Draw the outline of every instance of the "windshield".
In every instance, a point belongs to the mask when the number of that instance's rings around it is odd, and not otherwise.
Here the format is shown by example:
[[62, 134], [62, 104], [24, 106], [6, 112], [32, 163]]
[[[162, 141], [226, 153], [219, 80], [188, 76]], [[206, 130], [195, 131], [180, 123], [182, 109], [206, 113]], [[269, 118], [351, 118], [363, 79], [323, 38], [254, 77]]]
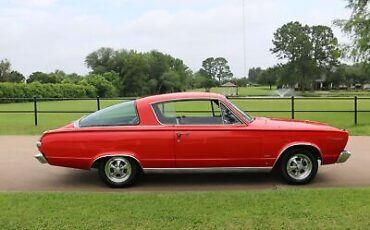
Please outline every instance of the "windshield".
[[126, 102], [111, 106], [96, 112], [84, 117], [79, 120], [79, 127], [107, 126], [130, 125], [135, 125], [139, 123], [139, 120], [136, 109], [135, 101]]
[[227, 100], [230, 105], [232, 105], [232, 107], [238, 111], [248, 122], [252, 122], [254, 119], [252, 116], [246, 113], [235, 105], [229, 100]]

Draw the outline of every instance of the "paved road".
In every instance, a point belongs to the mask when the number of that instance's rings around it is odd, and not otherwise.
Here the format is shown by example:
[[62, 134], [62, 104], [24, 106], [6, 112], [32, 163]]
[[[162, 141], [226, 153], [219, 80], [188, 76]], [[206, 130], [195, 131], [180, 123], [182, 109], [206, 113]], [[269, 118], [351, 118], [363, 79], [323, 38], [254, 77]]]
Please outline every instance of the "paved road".
[[[36, 151], [34, 144], [38, 137], [32, 136], [0, 136], [0, 191], [117, 191], [168, 191], [241, 190], [272, 189], [280, 188], [293, 187], [283, 183], [271, 174], [244, 173], [234, 174], [229, 173], [217, 174], [154, 174], [141, 176], [135, 186], [127, 189], [111, 189], [106, 187], [100, 180], [96, 171], [87, 171], [64, 168], [40, 164], [33, 157]], [[304, 187], [357, 187], [370, 186], [370, 137], [351, 137], [347, 149], [352, 152], [352, 156], [346, 163], [324, 166], [320, 166], [318, 174], [314, 182]]]

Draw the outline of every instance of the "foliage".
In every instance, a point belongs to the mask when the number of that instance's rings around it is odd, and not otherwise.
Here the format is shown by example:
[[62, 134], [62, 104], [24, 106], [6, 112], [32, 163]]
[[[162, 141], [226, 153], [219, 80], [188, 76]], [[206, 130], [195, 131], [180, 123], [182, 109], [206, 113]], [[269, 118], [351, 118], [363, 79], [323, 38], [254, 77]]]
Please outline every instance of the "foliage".
[[202, 71], [199, 71], [194, 74], [194, 87], [197, 88], [205, 88], [207, 92], [209, 92], [211, 88], [217, 85], [217, 82], [210, 76], [206, 74]]
[[202, 67], [199, 72], [203, 75], [214, 80], [217, 80], [219, 84], [227, 80], [230, 80], [233, 76], [233, 75], [228, 64], [228, 62], [225, 58], [221, 57], [213, 58], [214, 57], [210, 57], [208, 58], [202, 62]]
[[81, 81], [78, 83], [84, 85], [88, 85], [92, 87], [95, 87], [96, 91], [96, 94], [101, 97], [112, 97], [116, 96], [116, 92], [115, 88], [112, 83], [112, 82], [109, 81], [104, 77], [101, 75], [92, 74], [88, 75]]
[[298, 22], [290, 22], [277, 29], [277, 30], [274, 34], [273, 44], [275, 46], [271, 50], [273, 54], [276, 54], [279, 59], [287, 60], [287, 63], [283, 66], [285, 69], [285, 73], [282, 77], [281, 82], [292, 85], [292, 83], [297, 83], [302, 90], [311, 89], [313, 85], [313, 81], [320, 78], [328, 73], [334, 66], [338, 65], [338, 60], [341, 54], [337, 39], [330, 28], [325, 26], [313, 26], [303, 25]]
[[32, 73], [27, 79], [26, 83], [38, 82], [43, 84], [48, 83], [76, 83], [82, 80], [82, 76], [79, 75], [75, 73], [70, 74], [66, 74], [64, 71], [60, 70], [54, 70], [56, 71], [50, 73], [46, 73], [38, 71]]
[[239, 87], [244, 87], [248, 85], [250, 83], [249, 78], [244, 77], [242, 78], [236, 78], [232, 79], [232, 83], [233, 82]]
[[29, 77], [28, 76], [27, 83], [38, 82], [43, 84], [46, 83], [58, 83], [58, 80], [55, 75], [52, 75], [38, 71], [37, 72], [33, 72]]
[[251, 83], [255, 83], [257, 82], [257, 78], [258, 74], [263, 70], [259, 67], [254, 67], [250, 69], [249, 70], [248, 75], [248, 79]]
[[25, 77], [20, 73], [11, 69], [11, 63], [6, 59], [0, 61], [0, 82], [9, 82], [20, 83], [25, 81]]
[[269, 85], [271, 91], [272, 87], [272, 85], [274, 85], [281, 76], [282, 69], [281, 66], [276, 66], [274, 67], [270, 67], [265, 70], [260, 70], [260, 72], [258, 74], [256, 79], [259, 84], [265, 85]]
[[117, 51], [115, 51], [111, 48], [107, 48], [103, 47], [91, 53], [86, 57], [85, 62], [87, 66], [93, 70], [93, 73], [98, 74], [103, 74], [107, 72], [109, 72], [115, 68], [115, 58]]
[[110, 48], [102, 48], [88, 55], [85, 61], [88, 67], [92, 69], [92, 73], [98, 74], [102, 74], [106, 76], [107, 72], [111, 73], [110, 76], [114, 75], [114, 81], [112, 79], [108, 80], [114, 82], [117, 88], [119, 96], [136, 96], [163, 93], [167, 92], [182, 91], [186, 90], [191, 82], [192, 74], [188, 67], [181, 60], [154, 50], [153, 51], [141, 53], [134, 50], [118, 50], [116, 51]]
[[350, 35], [353, 40], [352, 45], [347, 47], [349, 51], [349, 56], [354, 58], [356, 62], [357, 61], [362, 61], [366, 62], [370, 65], [370, 17], [369, 0], [347, 0], [348, 2], [347, 8], [348, 8], [352, 11], [349, 20], [336, 20], [335, 23], [337, 26], [341, 27], [344, 32]]
[[36, 96], [42, 98], [78, 98], [91, 97], [96, 96], [96, 92], [94, 87], [90, 85], [63, 84], [42, 84], [38, 82], [26, 84], [20, 83], [0, 83], [0, 98], [28, 98]]
[[370, 69], [369, 69], [367, 64], [365, 63], [358, 63], [350, 66], [346, 65], [344, 65], [344, 75], [345, 81], [349, 84], [359, 83], [363, 84], [370, 81]]

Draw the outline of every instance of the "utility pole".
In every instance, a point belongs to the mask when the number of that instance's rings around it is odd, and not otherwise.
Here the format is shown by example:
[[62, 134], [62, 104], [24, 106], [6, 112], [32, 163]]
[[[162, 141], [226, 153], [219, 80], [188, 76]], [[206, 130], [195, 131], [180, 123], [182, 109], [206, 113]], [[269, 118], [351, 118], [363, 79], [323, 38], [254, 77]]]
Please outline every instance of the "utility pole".
[[243, 23], [242, 24], [243, 28], [242, 32], [243, 31], [243, 63], [244, 77], [247, 77], [247, 71], [246, 60], [247, 56], [246, 51], [246, 11], [245, 6], [246, 8], [245, 0], [242, 0], [242, 19]]

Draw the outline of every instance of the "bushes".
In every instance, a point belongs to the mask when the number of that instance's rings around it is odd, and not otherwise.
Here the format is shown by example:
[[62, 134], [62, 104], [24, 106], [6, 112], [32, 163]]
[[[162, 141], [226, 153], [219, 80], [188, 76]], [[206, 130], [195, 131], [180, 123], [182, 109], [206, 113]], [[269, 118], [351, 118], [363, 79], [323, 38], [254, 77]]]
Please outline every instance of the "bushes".
[[96, 97], [96, 90], [94, 86], [88, 85], [79, 85], [66, 83], [64, 84], [41, 84], [37, 82], [28, 84], [18, 83], [0, 83], [0, 98], [30, 98], [35, 96], [42, 98], [77, 98]]
[[90, 74], [90, 75], [85, 76], [83, 80], [78, 83], [82, 85], [87, 85], [95, 87], [97, 95], [98, 95], [101, 97], [113, 97], [117, 95], [116, 90], [113, 84], [101, 75]]

